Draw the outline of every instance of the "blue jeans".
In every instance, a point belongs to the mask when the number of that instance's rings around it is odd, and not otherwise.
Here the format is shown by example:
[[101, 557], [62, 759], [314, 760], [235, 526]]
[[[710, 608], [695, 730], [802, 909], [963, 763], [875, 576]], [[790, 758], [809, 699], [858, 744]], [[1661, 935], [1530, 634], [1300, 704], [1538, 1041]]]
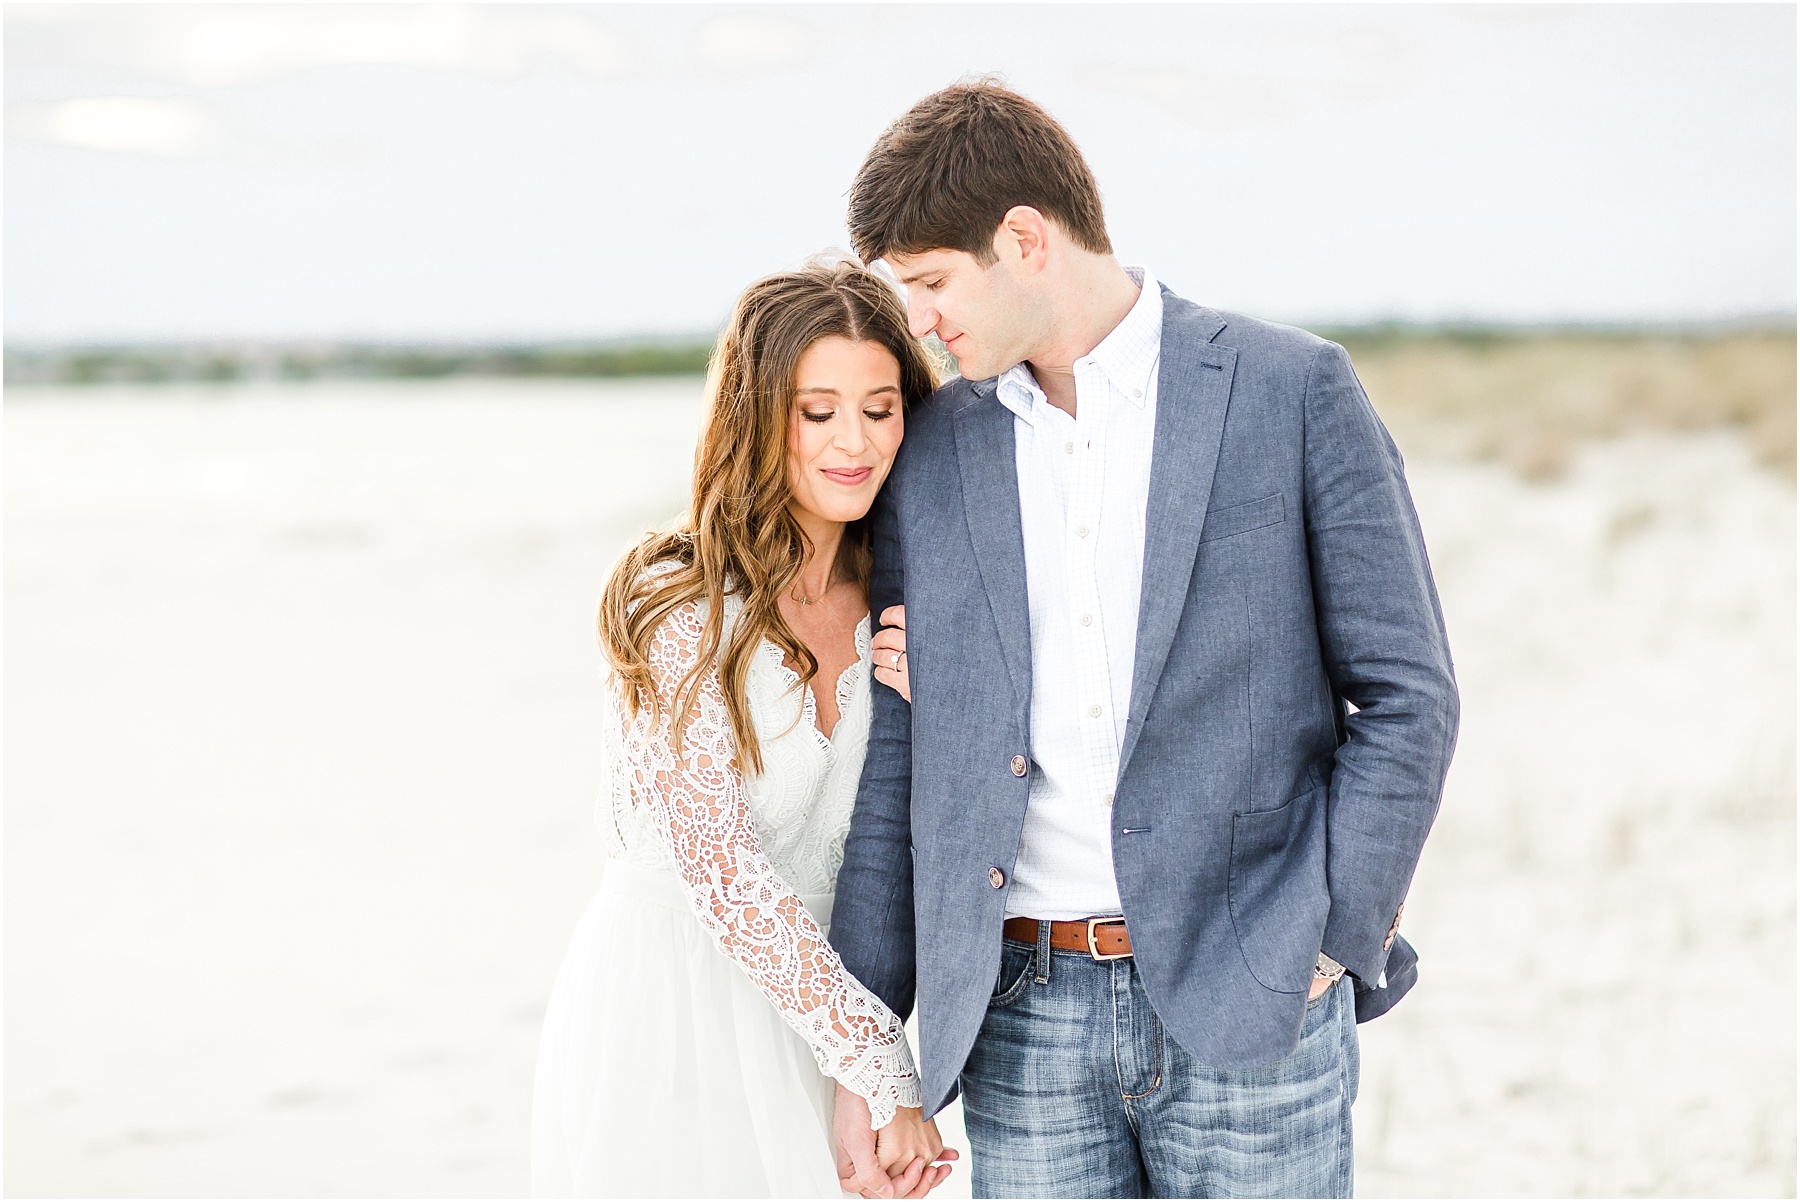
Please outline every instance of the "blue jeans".
[[1039, 946], [1005, 940], [997, 986], [961, 1080], [965, 1122], [973, 1153], [972, 1189], [981, 1198], [1274, 1197], [1351, 1197], [1352, 1184], [1351, 1106], [1358, 1088], [1358, 1053], [1351, 982], [1346, 978], [1307, 1004], [1299, 1047], [1280, 1061], [1249, 1069], [1217, 1069], [1197, 1062], [1163, 1032], [1132, 958], [1099, 962], [1082, 952], [1052, 951], [1046, 923]]

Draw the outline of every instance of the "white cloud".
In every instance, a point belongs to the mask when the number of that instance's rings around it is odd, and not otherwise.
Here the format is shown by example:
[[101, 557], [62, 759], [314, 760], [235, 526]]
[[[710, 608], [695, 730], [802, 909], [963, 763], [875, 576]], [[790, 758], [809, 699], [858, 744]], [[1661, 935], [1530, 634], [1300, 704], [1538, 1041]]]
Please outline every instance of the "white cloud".
[[72, 99], [54, 103], [20, 104], [7, 108], [7, 136], [94, 150], [124, 152], [173, 157], [197, 157], [213, 152], [223, 144], [224, 124], [211, 108], [186, 99], [116, 96]]
[[1307, 110], [1297, 97], [1281, 88], [1281, 80], [1241, 73], [1203, 72], [1179, 67], [1113, 63], [1081, 63], [1070, 73], [1074, 81], [1087, 87], [1141, 99], [1159, 107], [1181, 121], [1208, 132], [1230, 132], [1253, 128], [1278, 128], [1304, 120]]
[[1427, 72], [1404, 21], [1374, 22], [1358, 10], [1323, 16], [1306, 9], [1304, 21], [1292, 9], [1280, 8], [1266, 15], [1234, 9], [1206, 23], [1203, 53], [1176, 62], [1154, 50], [1132, 61], [1083, 56], [1073, 61], [1068, 76], [1076, 85], [1145, 101], [1186, 125], [1209, 134], [1296, 130], [1314, 123], [1322, 111], [1364, 108], [1416, 94]]
[[72, 5], [51, 3], [35, 4], [8, 4], [5, 13], [6, 22], [11, 25], [50, 26], [66, 24], [76, 19], [79, 10]]
[[[481, 8], [182, 6], [155, 3], [5, 10], [7, 77], [15, 135], [137, 154], [54, 151], [8, 142], [8, 333], [38, 339], [340, 333], [384, 337], [555, 337], [710, 328], [745, 281], [842, 240], [843, 193], [874, 136], [918, 97], [968, 72], [999, 71], [1065, 121], [1096, 169], [1119, 252], [1205, 303], [1291, 320], [1695, 318], [1792, 309], [1794, 290], [1794, 8], [1771, 6], [1566, 6], [1528, 11], [1427, 7], [974, 5], [958, 11], [957, 38], [939, 37], [933, 11], [906, 6]], [[136, 96], [182, 99], [60, 109], [56, 102]], [[171, 157], [219, 148], [204, 170], [167, 170]], [[516, 69], [504, 86], [470, 86], [471, 72]], [[630, 55], [623, 76], [595, 78], [576, 56], [602, 71]], [[201, 89], [197, 76], [249, 82]]]
[[606, 26], [586, 15], [553, 8], [425, 4], [318, 5], [64, 6], [64, 11], [8, 8], [7, 20], [21, 35], [9, 49], [9, 63], [74, 62], [130, 69], [185, 86], [224, 87], [262, 83], [314, 68], [350, 65], [398, 66], [514, 77], [542, 63], [560, 63], [592, 77], [619, 75], [631, 65], [627, 50]]
[[807, 28], [794, 21], [766, 14], [734, 15], [711, 19], [699, 30], [695, 53], [709, 67], [739, 71], [769, 70], [793, 66], [803, 62], [814, 44]]
[[515, 76], [539, 59], [560, 60], [589, 74], [608, 75], [624, 70], [626, 57], [607, 32], [591, 20], [568, 13], [523, 12], [444, 5], [372, 5], [364, 7], [230, 9], [203, 15], [168, 32], [157, 48], [164, 62], [198, 85], [232, 85], [270, 78], [313, 67], [339, 65], [394, 65]]

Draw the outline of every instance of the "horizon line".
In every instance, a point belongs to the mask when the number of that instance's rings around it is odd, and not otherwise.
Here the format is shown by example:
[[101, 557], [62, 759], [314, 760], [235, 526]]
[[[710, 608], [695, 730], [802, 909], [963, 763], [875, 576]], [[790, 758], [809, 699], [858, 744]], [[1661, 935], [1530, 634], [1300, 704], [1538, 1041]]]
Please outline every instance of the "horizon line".
[[[574, 350], [619, 351], [646, 349], [686, 349], [715, 342], [720, 332], [692, 331], [611, 335], [236, 335], [90, 336], [75, 338], [6, 338], [4, 354], [42, 355], [72, 352], [222, 350], [350, 351], [423, 350], [475, 352]], [[1796, 328], [1796, 312], [1764, 311], [1725, 317], [1667, 318], [1424, 319], [1386, 318], [1278, 322], [1308, 330], [1366, 336], [1400, 333], [1434, 334], [1681, 333], [1771, 332]]]

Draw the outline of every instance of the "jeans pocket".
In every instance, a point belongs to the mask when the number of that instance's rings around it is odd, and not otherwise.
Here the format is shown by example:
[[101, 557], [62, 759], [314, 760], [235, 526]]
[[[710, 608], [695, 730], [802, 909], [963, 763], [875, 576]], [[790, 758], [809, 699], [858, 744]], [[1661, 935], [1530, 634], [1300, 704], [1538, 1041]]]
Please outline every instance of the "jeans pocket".
[[1009, 1005], [1019, 997], [1030, 982], [1036, 949], [1017, 948], [1009, 944], [1004, 944], [994, 991], [989, 1000], [988, 1009], [994, 1009]]

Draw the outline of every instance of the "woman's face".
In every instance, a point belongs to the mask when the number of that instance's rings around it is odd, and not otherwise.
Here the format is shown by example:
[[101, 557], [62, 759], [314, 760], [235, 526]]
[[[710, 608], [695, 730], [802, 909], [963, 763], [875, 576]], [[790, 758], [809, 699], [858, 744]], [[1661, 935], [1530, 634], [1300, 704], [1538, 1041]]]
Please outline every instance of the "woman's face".
[[849, 522], [865, 516], [886, 477], [904, 433], [899, 363], [880, 343], [829, 335], [813, 343], [801, 356], [795, 372], [796, 388], [789, 428], [788, 449], [789, 481], [796, 509], [828, 522]]

